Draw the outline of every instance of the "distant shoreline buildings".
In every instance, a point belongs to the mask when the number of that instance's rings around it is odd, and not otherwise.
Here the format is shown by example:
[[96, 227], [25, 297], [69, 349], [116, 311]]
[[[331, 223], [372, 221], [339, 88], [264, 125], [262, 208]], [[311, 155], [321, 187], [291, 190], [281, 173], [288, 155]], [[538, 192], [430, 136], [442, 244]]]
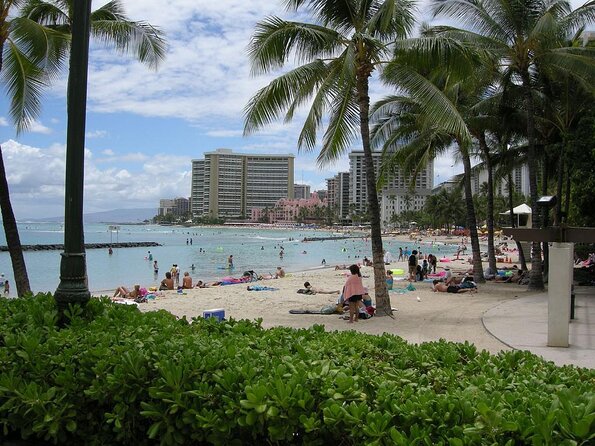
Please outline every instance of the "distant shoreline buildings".
[[[176, 216], [188, 215], [192, 218], [207, 218], [271, 222], [282, 222], [323, 220], [346, 224], [365, 217], [368, 207], [366, 177], [363, 150], [354, 150], [349, 153], [349, 172], [340, 172], [326, 180], [326, 190], [311, 192], [310, 184], [294, 184], [294, 155], [256, 154], [235, 153], [230, 149], [221, 148], [204, 153], [204, 158], [192, 160], [191, 198], [160, 199], [159, 217], [170, 213]], [[397, 167], [378, 193], [381, 223], [385, 227], [389, 226], [396, 216], [408, 211], [418, 211], [423, 208], [428, 196], [461, 185], [461, 175], [455, 176], [434, 188], [434, 161], [432, 160], [412, 178]], [[511, 175], [515, 191], [526, 195], [528, 191], [528, 176], [526, 166], [517, 166]], [[472, 190], [474, 195], [480, 192], [481, 185], [487, 180], [487, 172], [479, 167], [472, 174]], [[382, 152], [373, 152], [375, 173], [379, 174]], [[505, 194], [508, 186], [500, 181], [496, 186], [496, 194]]]

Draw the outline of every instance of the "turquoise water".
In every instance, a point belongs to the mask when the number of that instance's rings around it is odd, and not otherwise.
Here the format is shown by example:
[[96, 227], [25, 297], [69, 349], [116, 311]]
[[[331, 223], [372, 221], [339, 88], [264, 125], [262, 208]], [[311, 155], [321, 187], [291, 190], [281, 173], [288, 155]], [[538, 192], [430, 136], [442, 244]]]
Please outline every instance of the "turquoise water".
[[[117, 248], [111, 256], [105, 249], [87, 249], [87, 269], [90, 289], [95, 292], [112, 291], [119, 285], [130, 286], [137, 283], [147, 287], [158, 283], [175, 262], [181, 268], [181, 272], [188, 271], [194, 280], [212, 281], [227, 276], [240, 277], [245, 270], [253, 270], [259, 274], [274, 273], [277, 266], [282, 266], [288, 272], [322, 267], [321, 263], [324, 258], [328, 266], [354, 263], [366, 256], [371, 257], [371, 242], [363, 238], [312, 242], [301, 242], [306, 237], [327, 237], [333, 235], [327, 231], [308, 229], [264, 229], [225, 227], [216, 228], [194, 227], [188, 228], [152, 225], [121, 225], [119, 232], [110, 232], [105, 224], [85, 225], [85, 243], [131, 242], [138, 241], [159, 243], [163, 246], [147, 248]], [[60, 251], [25, 251], [25, 259], [31, 286], [34, 292], [54, 291], [59, 283]], [[63, 244], [64, 231], [59, 223], [23, 223], [18, 225], [22, 244]], [[15, 294], [13, 273], [8, 252], [0, 252], [0, 270], [12, 284], [11, 295]], [[409, 246], [400, 242], [384, 241], [385, 248], [393, 254], [398, 254], [398, 246]], [[152, 263], [147, 258], [149, 249], [159, 265], [159, 274], [155, 277]], [[225, 268], [229, 254], [234, 256], [234, 269], [230, 271]], [[4, 233], [0, 231], [0, 245], [6, 245]], [[284, 257], [279, 257], [283, 245]]]

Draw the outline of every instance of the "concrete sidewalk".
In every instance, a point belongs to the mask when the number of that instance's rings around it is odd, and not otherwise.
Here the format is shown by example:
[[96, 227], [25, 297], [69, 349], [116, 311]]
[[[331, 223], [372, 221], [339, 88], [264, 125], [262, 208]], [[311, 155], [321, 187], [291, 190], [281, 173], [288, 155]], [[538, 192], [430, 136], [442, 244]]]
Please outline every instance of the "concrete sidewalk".
[[569, 331], [569, 348], [547, 347], [547, 340], [548, 298], [547, 293], [539, 293], [509, 301], [505, 301], [485, 312], [482, 319], [485, 328], [495, 337], [505, 344], [515, 349], [522, 350], [527, 350], [559, 365], [575, 365], [581, 367], [595, 368], [595, 289], [591, 287], [575, 287], [575, 318], [571, 321]]

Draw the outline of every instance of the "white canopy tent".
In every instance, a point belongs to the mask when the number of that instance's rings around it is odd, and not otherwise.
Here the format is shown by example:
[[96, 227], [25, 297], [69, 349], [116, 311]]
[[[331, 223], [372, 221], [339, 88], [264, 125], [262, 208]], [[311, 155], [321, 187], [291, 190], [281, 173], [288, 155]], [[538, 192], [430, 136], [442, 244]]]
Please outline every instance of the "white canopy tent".
[[[517, 227], [522, 228], [531, 228], [532, 226], [531, 218], [532, 210], [527, 204], [524, 203], [520, 205], [513, 208], [513, 213], [517, 219]], [[510, 210], [499, 214], [502, 215], [510, 215]], [[526, 224], [520, 224], [524, 222]]]

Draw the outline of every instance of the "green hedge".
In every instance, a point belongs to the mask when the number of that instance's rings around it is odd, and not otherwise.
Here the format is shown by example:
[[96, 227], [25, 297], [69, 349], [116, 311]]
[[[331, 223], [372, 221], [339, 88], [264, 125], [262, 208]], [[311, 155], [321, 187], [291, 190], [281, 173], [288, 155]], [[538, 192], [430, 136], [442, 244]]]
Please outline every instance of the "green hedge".
[[593, 444], [595, 425], [595, 370], [558, 367], [526, 352], [510, 352], [493, 356], [467, 343], [432, 342], [415, 347], [392, 335], [374, 336], [351, 332], [325, 332], [321, 326], [299, 330], [286, 328], [262, 329], [258, 323], [245, 321], [179, 320], [165, 312], [140, 313], [136, 308], [93, 299], [82, 313], [72, 315], [68, 328], [56, 329], [57, 316], [51, 295], [0, 301], [0, 431], [5, 438], [38, 439], [60, 444], [71, 442], [93, 445], [120, 444], [305, 444], [314, 445], [337, 444], [457, 445], [480, 444]]

